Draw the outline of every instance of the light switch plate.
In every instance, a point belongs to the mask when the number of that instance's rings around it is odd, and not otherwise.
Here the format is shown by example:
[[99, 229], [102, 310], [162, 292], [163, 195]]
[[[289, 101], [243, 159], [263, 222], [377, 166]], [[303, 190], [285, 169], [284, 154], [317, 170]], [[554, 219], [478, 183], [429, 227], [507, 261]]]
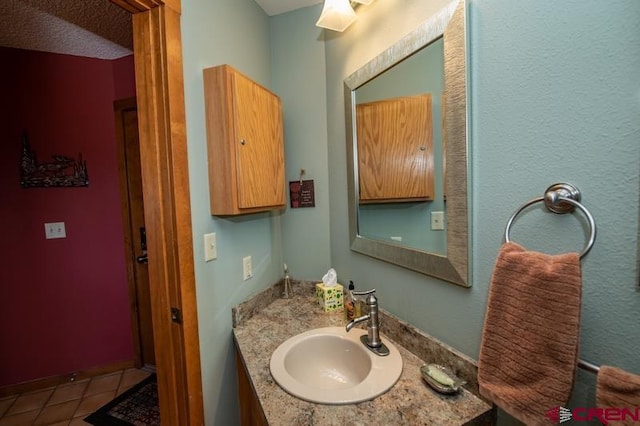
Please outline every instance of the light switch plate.
[[53, 223], [44, 223], [45, 231], [45, 239], [55, 239], [66, 238], [66, 231], [64, 222], [57, 222]]
[[208, 234], [204, 234], [204, 257], [206, 262], [213, 260], [217, 258], [217, 254], [216, 233], [210, 233]]
[[442, 211], [434, 211], [432, 212], [431, 213], [431, 229], [434, 230], [444, 230], [444, 212]]

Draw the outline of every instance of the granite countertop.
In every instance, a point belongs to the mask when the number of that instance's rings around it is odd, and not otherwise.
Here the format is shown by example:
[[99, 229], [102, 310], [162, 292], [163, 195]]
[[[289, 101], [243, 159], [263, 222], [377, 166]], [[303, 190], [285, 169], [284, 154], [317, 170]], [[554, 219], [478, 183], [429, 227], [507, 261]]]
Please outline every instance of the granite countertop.
[[[334, 326], [344, 326], [346, 322], [344, 312], [325, 313], [315, 300], [313, 284], [298, 281], [294, 285], [295, 296], [291, 299], [281, 299], [281, 282], [233, 308], [234, 337], [267, 421], [273, 425], [311, 424], [316, 425], [350, 425], [367, 424], [400, 425], [476, 425], [494, 424], [495, 411], [491, 405], [480, 398], [477, 392], [477, 368], [472, 360], [387, 313], [381, 309], [381, 335], [392, 342], [398, 348], [403, 360], [403, 371], [398, 381], [389, 391], [373, 400], [350, 405], [328, 405], [306, 402], [287, 393], [274, 381], [270, 373], [269, 365], [271, 354], [282, 342], [295, 335], [316, 328]], [[430, 362], [437, 362], [448, 367], [469, 382], [461, 392], [455, 395], [441, 395], [426, 385], [420, 376], [420, 366]]]

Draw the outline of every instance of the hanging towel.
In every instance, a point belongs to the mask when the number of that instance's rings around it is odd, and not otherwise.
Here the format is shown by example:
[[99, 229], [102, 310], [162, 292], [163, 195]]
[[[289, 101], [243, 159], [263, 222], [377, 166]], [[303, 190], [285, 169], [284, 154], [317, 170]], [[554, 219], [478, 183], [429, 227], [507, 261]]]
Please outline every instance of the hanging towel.
[[550, 255], [526, 250], [517, 244], [510, 242], [501, 247], [491, 281], [478, 365], [478, 379], [480, 393], [512, 416], [530, 425], [547, 425], [551, 423], [546, 417], [553, 418], [553, 409], [567, 405], [572, 390], [577, 362], [581, 299], [581, 271], [578, 253]]
[[619, 416], [624, 420], [612, 420], [608, 421], [608, 425], [637, 425], [638, 410], [640, 409], [640, 376], [632, 374], [615, 367], [605, 366], [601, 366], [597, 376], [596, 393], [596, 405], [600, 408], [625, 408], [630, 410], [629, 415]]

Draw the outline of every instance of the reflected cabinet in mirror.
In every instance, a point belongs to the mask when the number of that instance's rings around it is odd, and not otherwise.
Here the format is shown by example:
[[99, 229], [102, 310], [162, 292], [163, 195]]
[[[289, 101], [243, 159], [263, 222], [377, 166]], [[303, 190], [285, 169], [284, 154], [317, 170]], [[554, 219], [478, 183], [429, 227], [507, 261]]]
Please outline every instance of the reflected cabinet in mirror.
[[466, 287], [470, 286], [468, 260], [467, 108], [466, 61], [466, 12], [464, 0], [453, 3], [345, 79], [345, 103], [348, 149], [347, 163], [349, 174], [348, 184], [351, 244], [352, 250]]

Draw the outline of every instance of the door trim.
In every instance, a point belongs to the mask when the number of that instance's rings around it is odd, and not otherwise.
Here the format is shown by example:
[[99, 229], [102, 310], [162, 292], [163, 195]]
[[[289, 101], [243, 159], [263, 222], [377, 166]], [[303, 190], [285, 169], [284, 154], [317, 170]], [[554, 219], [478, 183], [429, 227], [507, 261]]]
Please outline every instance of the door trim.
[[[181, 34], [180, 29], [180, 0], [109, 0], [132, 13], [136, 89], [137, 95], [141, 160], [149, 261], [149, 272], [160, 411], [163, 425], [203, 425], [204, 421], [196, 297], [186, 138]], [[182, 313], [182, 324], [171, 321], [171, 307], [178, 307]]]

